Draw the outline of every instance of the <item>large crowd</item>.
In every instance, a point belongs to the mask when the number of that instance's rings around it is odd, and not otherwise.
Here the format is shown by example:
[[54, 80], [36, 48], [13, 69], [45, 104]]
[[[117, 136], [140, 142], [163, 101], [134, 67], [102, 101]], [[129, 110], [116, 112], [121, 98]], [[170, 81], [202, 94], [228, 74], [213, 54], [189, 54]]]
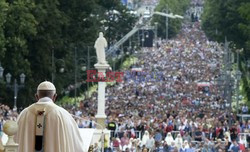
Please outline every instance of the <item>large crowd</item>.
[[[186, 151], [184, 150], [209, 152], [212, 151], [245, 151], [248, 147], [249, 137], [243, 133], [249, 133], [250, 127], [250, 121], [239, 121], [236, 116], [230, 109], [230, 104], [221, 96], [220, 87], [216, 85], [216, 80], [221, 72], [223, 52], [223, 49], [219, 43], [208, 41], [198, 22], [197, 23], [184, 25], [179, 35], [174, 39], [167, 41], [158, 40], [154, 48], [144, 48], [136, 53], [138, 60], [131, 68], [123, 72], [125, 73], [123, 82], [107, 88], [106, 103], [107, 125], [108, 129], [112, 130], [111, 137], [112, 142], [110, 146], [113, 151]], [[79, 108], [73, 110], [74, 115], [84, 116], [86, 120], [77, 120], [80, 127], [95, 127], [92, 123], [97, 107], [96, 100], [98, 95], [94, 94], [90, 99], [86, 99]]]
[[[220, 89], [215, 82], [221, 72], [223, 51], [222, 46], [216, 42], [209, 41], [201, 29], [199, 22], [183, 25], [181, 32], [176, 38], [167, 41], [158, 39], [153, 48], [143, 48], [135, 53], [138, 59], [131, 68], [125, 71], [123, 82], [117, 83], [116, 85], [107, 87], [106, 102], [107, 128], [111, 130], [111, 141], [109, 145], [106, 145], [105, 150], [117, 152], [121, 151], [130, 152], [148, 151], [165, 152], [169, 151], [192, 152], [197, 151], [206, 152], [245, 151], [249, 150], [249, 146], [250, 120], [246, 121], [240, 121], [232, 112], [230, 108], [230, 104], [221, 96]], [[81, 102], [79, 106], [65, 106], [65, 108], [73, 114], [84, 119], [76, 119], [80, 128], [95, 128], [95, 115], [97, 111], [97, 95], [95, 92], [91, 97]], [[15, 120], [18, 114], [5, 105], [1, 105], [0, 110], [0, 130], [5, 119], [10, 119]], [[242, 111], [247, 114], [248, 111], [247, 106], [243, 106]], [[98, 147], [95, 147], [94, 151], [99, 151]]]
[[[208, 40], [200, 28], [199, 23], [184, 25], [179, 35], [174, 39], [168, 41], [158, 40], [153, 48], [145, 48], [135, 53], [138, 59], [131, 68], [124, 72], [124, 77], [123, 81], [107, 88], [106, 101], [107, 128], [111, 130], [111, 143], [104, 149], [112, 151], [127, 151], [131, 152], [138, 151], [200, 151], [205, 152], [216, 151], [237, 151], [249, 148], [249, 139], [242, 133], [249, 133], [250, 127], [250, 121], [239, 121], [234, 114], [232, 114], [228, 103], [222, 98], [215, 80], [219, 76], [222, 60], [223, 50], [219, 44]], [[89, 98], [84, 100], [78, 107], [74, 106], [65, 106], [65, 108], [73, 114], [84, 119], [76, 119], [80, 128], [95, 128], [94, 117], [97, 111], [97, 94], [95, 93]], [[5, 120], [9, 119], [16, 120], [18, 113], [12, 110], [7, 106], [1, 104], [0, 113], [0, 130]], [[242, 110], [247, 113], [247, 107], [243, 106]]]

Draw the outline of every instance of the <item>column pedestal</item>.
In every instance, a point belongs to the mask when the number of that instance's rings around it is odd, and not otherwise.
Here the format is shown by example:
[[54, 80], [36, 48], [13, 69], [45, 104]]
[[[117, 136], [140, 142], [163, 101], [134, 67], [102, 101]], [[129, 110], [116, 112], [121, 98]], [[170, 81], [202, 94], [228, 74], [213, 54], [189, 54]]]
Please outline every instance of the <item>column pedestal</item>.
[[[110, 131], [106, 129], [105, 122], [107, 117], [105, 113], [105, 94], [106, 82], [104, 81], [98, 81], [98, 107], [96, 116], [95, 116], [97, 124], [96, 122], [96, 126], [97, 128], [96, 130], [93, 137], [92, 144], [98, 143], [99, 145], [99, 146], [103, 147], [104, 146], [104, 139], [109, 140], [105, 142], [108, 142], [109, 145]], [[106, 75], [106, 71], [110, 66], [107, 64], [96, 64], [94, 65], [98, 72], [98, 78], [103, 77], [105, 80]]]

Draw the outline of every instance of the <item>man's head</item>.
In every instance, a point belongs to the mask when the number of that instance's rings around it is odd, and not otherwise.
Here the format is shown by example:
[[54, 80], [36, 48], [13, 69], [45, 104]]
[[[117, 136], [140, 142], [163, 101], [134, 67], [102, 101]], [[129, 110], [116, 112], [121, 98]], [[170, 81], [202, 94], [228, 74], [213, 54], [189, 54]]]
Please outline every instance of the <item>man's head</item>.
[[52, 85], [52, 83], [48, 81], [43, 81], [45, 82], [40, 83], [37, 88], [36, 99], [39, 100], [40, 98], [47, 97], [51, 98], [54, 102], [55, 100], [57, 95], [56, 94], [56, 89], [54, 85], [53, 83]]

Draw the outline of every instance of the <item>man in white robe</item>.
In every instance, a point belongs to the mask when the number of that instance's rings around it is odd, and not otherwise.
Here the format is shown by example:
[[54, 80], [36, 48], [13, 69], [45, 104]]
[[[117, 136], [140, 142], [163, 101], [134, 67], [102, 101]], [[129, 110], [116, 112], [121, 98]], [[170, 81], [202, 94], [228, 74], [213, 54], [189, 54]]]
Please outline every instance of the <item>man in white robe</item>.
[[[37, 91], [36, 98], [39, 101], [24, 109], [20, 114], [17, 121], [19, 128], [16, 136], [16, 140], [19, 145], [19, 149], [18, 152], [34, 152], [38, 151], [49, 152], [83, 152], [83, 141], [80, 135], [79, 129], [75, 121], [69, 113], [64, 109], [56, 105], [54, 102], [56, 98], [56, 91], [55, 87], [51, 82], [45, 81], [38, 85]], [[43, 123], [37, 125], [38, 119], [42, 113]], [[41, 128], [44, 129], [40, 133], [41, 140], [39, 140], [37, 134]], [[42, 150], [36, 150], [37, 146], [42, 148]]]

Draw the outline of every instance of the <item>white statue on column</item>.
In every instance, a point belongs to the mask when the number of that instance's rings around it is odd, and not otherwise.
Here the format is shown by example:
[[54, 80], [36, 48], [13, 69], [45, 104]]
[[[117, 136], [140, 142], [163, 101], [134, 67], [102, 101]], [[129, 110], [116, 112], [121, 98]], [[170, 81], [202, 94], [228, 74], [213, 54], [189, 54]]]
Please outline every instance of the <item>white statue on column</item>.
[[107, 42], [105, 38], [103, 37], [103, 33], [101, 32], [100, 31], [99, 36], [98, 38], [95, 42], [94, 48], [95, 46], [98, 62], [98, 64], [107, 64], [105, 54], [105, 49], [107, 46]]

